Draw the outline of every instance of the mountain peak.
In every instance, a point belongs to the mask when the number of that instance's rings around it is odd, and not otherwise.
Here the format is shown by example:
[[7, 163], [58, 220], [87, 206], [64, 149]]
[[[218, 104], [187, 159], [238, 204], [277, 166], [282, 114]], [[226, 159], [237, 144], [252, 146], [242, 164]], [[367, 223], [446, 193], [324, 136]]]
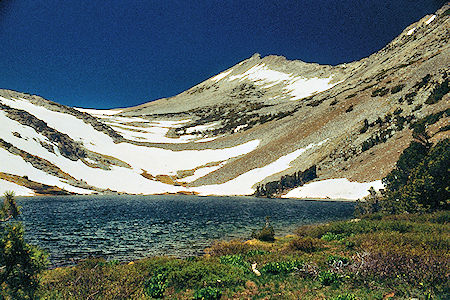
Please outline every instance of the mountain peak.
[[[287, 193], [291, 197], [318, 197], [326, 191], [326, 197], [355, 199], [365, 196], [370, 185], [381, 189], [381, 179], [392, 170], [399, 156], [412, 140], [411, 128], [416, 121], [429, 116], [427, 128], [433, 142], [450, 136], [448, 128], [450, 102], [448, 96], [449, 60], [448, 7], [433, 15], [429, 15], [411, 26], [383, 49], [364, 59], [344, 65], [330, 66], [287, 59], [282, 56], [271, 55], [263, 57], [258, 53], [178, 95], [121, 110], [77, 110], [41, 98], [0, 90], [0, 162], [0, 184], [21, 194], [66, 193], [106, 193], [111, 191], [136, 194], [173, 193], [194, 193], [204, 195], [238, 195], [281, 196]], [[341, 194], [343, 184], [349, 193]], [[322, 182], [316, 186], [311, 180]]]

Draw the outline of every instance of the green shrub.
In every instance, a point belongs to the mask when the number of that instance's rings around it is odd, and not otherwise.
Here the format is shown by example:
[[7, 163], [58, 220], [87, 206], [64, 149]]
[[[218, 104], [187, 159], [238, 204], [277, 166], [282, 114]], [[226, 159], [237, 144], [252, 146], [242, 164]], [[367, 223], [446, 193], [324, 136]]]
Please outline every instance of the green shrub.
[[252, 246], [243, 242], [239, 240], [232, 240], [230, 241], [219, 241], [214, 243], [211, 247], [206, 249], [205, 252], [210, 255], [213, 256], [220, 256], [236, 254], [244, 254], [252, 250]]
[[409, 106], [410, 105], [414, 102], [415, 97], [417, 96], [417, 92], [413, 91], [414, 92], [411, 92], [405, 95], [405, 98]]
[[443, 16], [449, 16], [450, 14], [450, 8], [446, 10], [442, 15]]
[[367, 132], [367, 131], [369, 128], [369, 123], [367, 119], [364, 119], [362, 128], [361, 128], [359, 132], [362, 134], [366, 132]]
[[121, 263], [117, 260], [111, 260], [109, 261], [102, 261], [98, 262], [98, 266], [103, 267], [112, 267], [120, 264]]
[[391, 90], [391, 94], [394, 94], [399, 92], [407, 85], [403, 84], [399, 84], [401, 85], [398, 85], [392, 88]]
[[299, 260], [295, 260], [293, 261], [286, 261], [274, 262], [270, 262], [266, 264], [261, 268], [261, 272], [267, 274], [274, 274], [272, 275], [281, 274], [287, 274], [292, 272], [298, 270], [299, 267], [302, 266], [302, 262], [298, 261]]
[[425, 210], [448, 209], [450, 205], [448, 201], [450, 197], [450, 189], [448, 179], [449, 175], [450, 155], [450, 140], [446, 139], [441, 141], [433, 147], [416, 142], [414, 142], [403, 152], [398, 161], [394, 170], [383, 179], [386, 189], [383, 200], [381, 203], [383, 210], [388, 213], [394, 213], [407, 212], [411, 213], [418, 212]]
[[437, 84], [426, 101], [425, 100], [425, 104], [434, 104], [440, 101], [450, 90], [449, 85], [449, 81], [447, 77], [441, 84]]
[[325, 229], [327, 225], [319, 224], [313, 224], [311, 225], [304, 225], [300, 227], [295, 230], [295, 234], [301, 237], [307, 237], [307, 236], [311, 237], [320, 238], [326, 231], [326, 229]]
[[354, 107], [353, 105], [350, 105], [346, 110], [347, 113], [353, 111]]
[[222, 294], [222, 293], [218, 288], [210, 287], [205, 287], [198, 290], [196, 290], [193, 296], [193, 299], [204, 300], [217, 300], [221, 298]]
[[238, 267], [245, 270], [249, 270], [250, 266], [250, 264], [244, 260], [242, 256], [237, 254], [233, 254], [235, 255], [229, 255], [221, 256], [220, 259], [220, 263], [224, 264]]
[[434, 223], [443, 224], [450, 223], [450, 211], [440, 211], [442, 212], [437, 212], [433, 214], [429, 220], [430, 222]]
[[385, 87], [380, 87], [382, 88], [379, 88], [373, 91], [372, 92], [371, 96], [373, 97], [380, 96], [380, 97], [384, 96], [389, 93], [390, 89]]
[[254, 231], [253, 232], [251, 236], [253, 238], [263, 241], [271, 242], [275, 240], [274, 236], [275, 236], [274, 228], [272, 226], [269, 221], [269, 217], [266, 217], [266, 221], [265, 225], [261, 229]]
[[3, 205], [0, 208], [0, 295], [8, 299], [34, 299], [38, 286], [38, 276], [46, 267], [48, 263], [47, 254], [38, 248], [25, 242], [24, 237], [24, 228], [20, 222], [9, 222], [19, 216], [20, 212], [17, 206], [12, 192], [6, 192]]
[[302, 251], [307, 253], [311, 253], [316, 251], [321, 248], [322, 244], [321, 240], [310, 237], [300, 237], [294, 239], [290, 241], [287, 247], [289, 250], [298, 251]]
[[258, 249], [253, 249], [255, 250], [251, 250], [246, 253], [245, 256], [250, 257], [260, 255], [264, 255], [269, 253], [269, 251], [262, 250]]
[[242, 283], [244, 272], [241, 268], [222, 264], [213, 260], [200, 260], [202, 261], [191, 262], [180, 266], [179, 269], [173, 270], [169, 275], [169, 283], [178, 289], [193, 288], [199, 288], [208, 285], [233, 286]]
[[331, 241], [335, 240], [340, 241], [346, 238], [347, 236], [347, 234], [341, 233], [339, 234], [331, 232], [327, 232], [320, 238], [323, 240], [327, 241]]
[[339, 295], [331, 299], [334, 300], [358, 300], [358, 299], [354, 294], [349, 293], [345, 294]]
[[341, 278], [339, 275], [333, 272], [328, 270], [329, 271], [323, 271], [319, 273], [318, 279], [321, 284], [327, 286], [339, 283], [339, 282]]
[[164, 297], [164, 293], [167, 287], [167, 274], [163, 273], [157, 273], [148, 280], [145, 284], [144, 290], [146, 295], [147, 295], [154, 298], [162, 298]]
[[428, 74], [424, 76], [420, 81], [416, 82], [416, 83], [413, 87], [417, 89], [419, 89], [427, 85], [430, 81], [432, 77], [430, 74]]
[[418, 104], [413, 108], [413, 112], [416, 111], [420, 110], [423, 106], [422, 104]]

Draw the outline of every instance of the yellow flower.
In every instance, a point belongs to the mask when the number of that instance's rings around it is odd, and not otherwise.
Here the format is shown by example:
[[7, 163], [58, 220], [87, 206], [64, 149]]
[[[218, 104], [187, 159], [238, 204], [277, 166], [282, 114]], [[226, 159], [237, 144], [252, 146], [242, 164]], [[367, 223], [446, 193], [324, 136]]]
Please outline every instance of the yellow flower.
[[12, 248], [12, 242], [11, 241], [7, 241], [5, 245], [5, 250], [8, 250]]

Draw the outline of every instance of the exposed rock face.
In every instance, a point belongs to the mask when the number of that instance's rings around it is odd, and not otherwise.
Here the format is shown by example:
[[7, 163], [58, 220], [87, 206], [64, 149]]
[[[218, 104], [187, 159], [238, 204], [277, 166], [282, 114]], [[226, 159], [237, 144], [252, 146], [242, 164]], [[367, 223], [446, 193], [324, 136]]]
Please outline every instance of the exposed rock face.
[[113, 138], [116, 143], [123, 141], [123, 137], [112, 129], [112, 128], [101, 122], [96, 118], [87, 113], [77, 110], [71, 107], [65, 106], [61, 104], [54, 102], [48, 100], [36, 95], [31, 95], [8, 90], [0, 90], [0, 96], [8, 98], [20, 98], [25, 99], [36, 105], [45, 107], [53, 111], [64, 113], [71, 115], [83, 120], [85, 123], [89, 124], [98, 131], [103, 132]]
[[[0, 135], [1, 139], [20, 150], [26, 143], [29, 154], [45, 153], [47, 161], [74, 178], [73, 183], [86, 180], [84, 188], [97, 191], [107, 190], [130, 193], [189, 193], [231, 195], [255, 193], [260, 196], [278, 196], [311, 180], [342, 178], [360, 182], [373, 182], [381, 179], [392, 169], [399, 156], [412, 140], [411, 127], [420, 120], [425, 124], [433, 142], [449, 137], [449, 22], [448, 4], [434, 14], [427, 16], [408, 27], [395, 39], [380, 51], [362, 60], [336, 66], [325, 66], [297, 61], [291, 61], [279, 56], [254, 56], [172, 98], [161, 99], [138, 106], [114, 111], [94, 111], [87, 113], [34, 96], [4, 90], [0, 90], [0, 109], [8, 118], [34, 130], [47, 138], [31, 145], [31, 133], [12, 122], [11, 134]], [[48, 125], [44, 114], [38, 118], [28, 111], [19, 109], [18, 99], [24, 99], [38, 108], [75, 117], [66, 119], [74, 126]], [[72, 161], [80, 160], [81, 166], [66, 166], [54, 151], [55, 145], [62, 156]], [[56, 175], [54, 170], [47, 169], [47, 173]]]
[[86, 151], [66, 134], [61, 133], [50, 127], [43, 121], [39, 119], [27, 112], [23, 110], [15, 109], [5, 105], [0, 104], [0, 109], [7, 113], [7, 116], [11, 119], [16, 121], [23, 125], [31, 127], [49, 139], [53, 143], [55, 143], [59, 150], [61, 154], [65, 157], [75, 161], [81, 158], [86, 157]]

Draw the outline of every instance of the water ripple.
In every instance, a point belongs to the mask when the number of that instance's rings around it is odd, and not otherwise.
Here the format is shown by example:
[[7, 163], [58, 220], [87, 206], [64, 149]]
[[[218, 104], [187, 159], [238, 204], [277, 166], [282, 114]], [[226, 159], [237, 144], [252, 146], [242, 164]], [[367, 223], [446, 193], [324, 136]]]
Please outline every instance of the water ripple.
[[264, 199], [248, 197], [208, 197], [186, 196], [65, 196], [63, 197], [45, 197], [19, 198], [18, 202], [22, 207], [22, 219], [26, 227], [26, 239], [31, 243], [36, 244], [49, 251], [51, 260], [54, 265], [65, 265], [86, 257], [101, 256], [106, 258], [127, 261], [153, 255], [173, 255], [182, 257], [199, 254], [216, 239], [248, 238], [252, 230], [259, 228], [263, 225], [265, 216], [270, 216], [277, 235], [292, 233], [299, 225], [322, 222], [351, 217], [354, 207], [353, 203], [319, 201], [308, 201], [288, 199]]

